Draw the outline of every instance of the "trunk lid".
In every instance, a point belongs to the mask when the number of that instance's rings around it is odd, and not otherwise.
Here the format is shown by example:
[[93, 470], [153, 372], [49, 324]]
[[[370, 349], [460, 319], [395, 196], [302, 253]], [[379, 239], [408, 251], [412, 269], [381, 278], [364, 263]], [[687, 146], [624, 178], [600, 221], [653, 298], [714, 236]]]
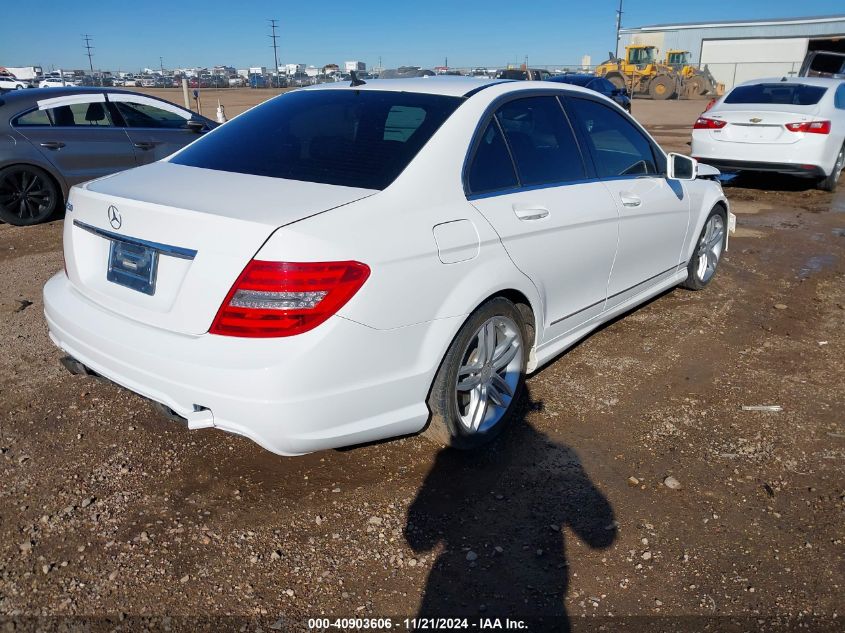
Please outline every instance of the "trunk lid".
[[727, 142], [770, 144], [791, 144], [800, 141], [804, 134], [797, 134], [786, 129], [785, 124], [815, 120], [819, 105], [805, 106], [790, 106], [788, 111], [780, 104], [767, 105], [763, 104], [730, 104], [726, 109], [712, 110], [702, 115], [708, 118], [726, 121], [728, 125], [718, 130], [710, 130], [709, 134], [712, 140]]
[[97, 304], [131, 319], [175, 332], [197, 335], [207, 332], [225, 296], [244, 267], [277, 228], [377, 193], [370, 190], [217, 171], [160, 162], [90, 182], [71, 191], [64, 229], [64, 252], [68, 276], [78, 291]]

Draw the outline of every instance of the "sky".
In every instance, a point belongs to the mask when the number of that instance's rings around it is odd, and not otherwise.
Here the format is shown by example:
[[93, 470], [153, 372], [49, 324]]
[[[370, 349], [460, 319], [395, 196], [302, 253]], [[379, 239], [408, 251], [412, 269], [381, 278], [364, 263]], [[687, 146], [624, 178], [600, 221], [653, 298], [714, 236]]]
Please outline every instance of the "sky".
[[[220, 0], [147, 0], [128, 10], [123, 2], [82, 3], [53, 0], [37, 2], [7, 1], [15, 4], [15, 28], [4, 29], [0, 42], [0, 65], [13, 66], [41, 65], [46, 70], [89, 68], [82, 35], [92, 36], [94, 69], [137, 70], [144, 67], [158, 68], [162, 57], [165, 68], [224, 65], [240, 68], [251, 66], [274, 66], [268, 18], [278, 18], [279, 62], [320, 66], [352, 60], [365, 61], [370, 68], [380, 62], [387, 68], [403, 65], [436, 66], [446, 62], [452, 67], [499, 66], [528, 60], [529, 65], [577, 65], [585, 54], [591, 55], [594, 64], [603, 61], [614, 47], [616, 0], [506, 2], [498, 0], [429, 0], [422, 2], [364, 0], [324, 1], [313, 4], [258, 0], [227, 2]], [[845, 12], [844, 0], [809, 0], [799, 3], [789, 0], [709, 0], [705, 3], [680, 0], [624, 0], [623, 26], [632, 27], [659, 23], [829, 15]]]

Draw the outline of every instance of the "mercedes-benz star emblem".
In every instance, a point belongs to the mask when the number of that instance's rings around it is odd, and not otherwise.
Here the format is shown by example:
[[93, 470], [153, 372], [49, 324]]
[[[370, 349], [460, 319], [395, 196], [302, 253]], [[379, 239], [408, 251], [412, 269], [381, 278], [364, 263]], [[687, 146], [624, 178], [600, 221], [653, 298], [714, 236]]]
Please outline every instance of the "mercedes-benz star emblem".
[[120, 214], [117, 208], [114, 205], [110, 205], [107, 212], [110, 225], [115, 229], [120, 229], [122, 225], [122, 219]]

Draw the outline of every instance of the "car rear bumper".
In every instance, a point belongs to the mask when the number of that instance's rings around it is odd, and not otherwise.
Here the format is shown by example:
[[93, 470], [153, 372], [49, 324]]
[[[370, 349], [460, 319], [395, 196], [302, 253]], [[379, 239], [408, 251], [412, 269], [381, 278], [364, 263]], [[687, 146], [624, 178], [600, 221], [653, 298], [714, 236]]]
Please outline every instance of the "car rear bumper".
[[826, 174], [823, 169], [817, 165], [803, 164], [782, 163], [755, 161], [731, 160], [701, 156], [696, 156], [696, 160], [705, 164], [715, 167], [724, 172], [752, 171], [761, 172], [775, 172], [807, 177], [822, 177]]
[[[718, 168], [723, 171], [752, 171], [784, 173], [808, 177], [822, 177], [830, 173], [835, 159], [832, 149], [836, 143], [824, 135], [808, 134], [792, 143], [743, 142], [714, 139], [709, 130], [694, 130], [692, 136], [691, 155], [701, 162]], [[839, 150], [841, 142], [836, 148], [836, 154]]]
[[51, 338], [57, 346], [100, 375], [140, 395], [163, 404], [181, 416], [198, 421], [197, 426], [209, 426], [246, 436], [276, 454], [293, 455], [418, 432], [425, 426], [429, 414], [425, 400], [443, 352], [460, 324], [460, 316], [392, 330], [378, 330], [335, 316], [314, 330], [294, 337], [274, 339], [249, 339], [211, 335], [189, 336], [155, 328], [105, 310], [80, 294], [62, 272], [49, 280], [44, 289], [45, 314]]

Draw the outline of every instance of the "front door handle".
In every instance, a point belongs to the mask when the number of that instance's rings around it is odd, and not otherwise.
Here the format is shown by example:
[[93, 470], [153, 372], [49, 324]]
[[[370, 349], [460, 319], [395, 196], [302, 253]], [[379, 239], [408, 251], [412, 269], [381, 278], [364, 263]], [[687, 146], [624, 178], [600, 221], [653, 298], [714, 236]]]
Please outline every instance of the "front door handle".
[[46, 149], [57, 150], [65, 147], [65, 143], [56, 141], [49, 141], [40, 143], [40, 146], [46, 148]]
[[542, 206], [531, 205], [527, 206], [519, 205], [513, 205], [513, 209], [517, 217], [521, 220], [536, 220], [544, 218], [549, 215], [549, 210]]
[[622, 204], [626, 207], [633, 208], [641, 206], [642, 202], [641, 198], [635, 195], [626, 193], [621, 193], [620, 197]]
[[143, 150], [149, 150], [154, 148], [161, 143], [152, 141], [146, 142], [140, 141], [134, 143], [134, 147]]

